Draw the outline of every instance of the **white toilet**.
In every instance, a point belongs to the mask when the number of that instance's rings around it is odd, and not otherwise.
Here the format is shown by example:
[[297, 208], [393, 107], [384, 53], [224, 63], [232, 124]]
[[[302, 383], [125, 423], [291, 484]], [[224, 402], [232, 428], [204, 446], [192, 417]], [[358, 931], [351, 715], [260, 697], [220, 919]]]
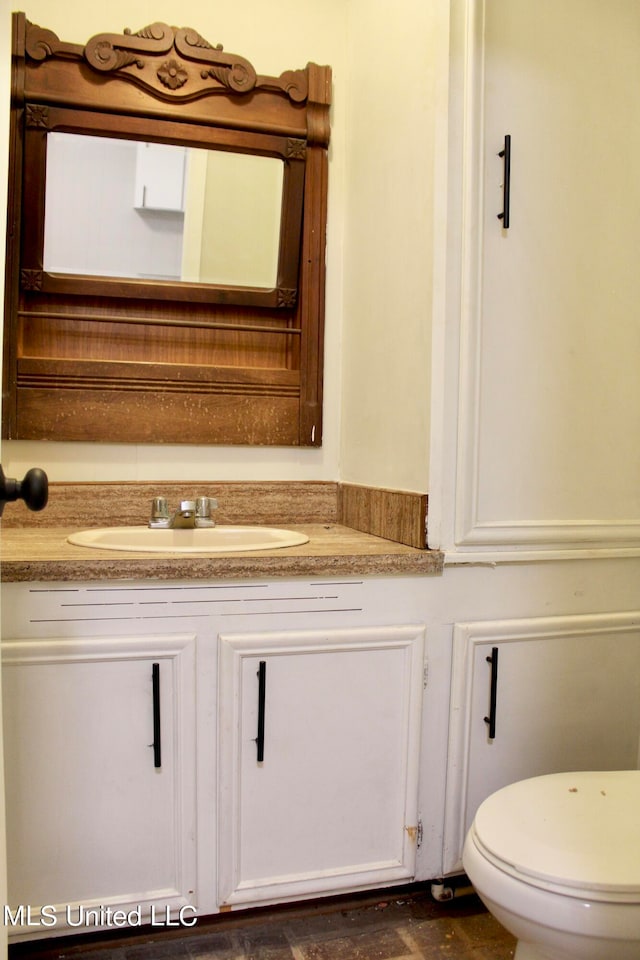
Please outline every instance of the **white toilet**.
[[464, 869], [488, 909], [519, 940], [514, 960], [640, 960], [640, 770], [627, 771], [560, 773], [517, 782], [496, 792], [480, 805], [466, 839], [463, 855]]

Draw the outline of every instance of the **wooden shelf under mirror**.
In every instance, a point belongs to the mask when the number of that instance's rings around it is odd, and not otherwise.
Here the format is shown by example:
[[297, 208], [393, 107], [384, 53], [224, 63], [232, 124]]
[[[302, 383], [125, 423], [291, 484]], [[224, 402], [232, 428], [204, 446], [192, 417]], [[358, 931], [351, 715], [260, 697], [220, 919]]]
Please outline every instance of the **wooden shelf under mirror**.
[[82, 46], [64, 42], [20, 13], [14, 15], [3, 393], [3, 436], [26, 439], [277, 445], [321, 444], [326, 201], [331, 70], [314, 64], [273, 77], [259, 76], [247, 60], [210, 44], [193, 30], [156, 23], [135, 33], [101, 34]]

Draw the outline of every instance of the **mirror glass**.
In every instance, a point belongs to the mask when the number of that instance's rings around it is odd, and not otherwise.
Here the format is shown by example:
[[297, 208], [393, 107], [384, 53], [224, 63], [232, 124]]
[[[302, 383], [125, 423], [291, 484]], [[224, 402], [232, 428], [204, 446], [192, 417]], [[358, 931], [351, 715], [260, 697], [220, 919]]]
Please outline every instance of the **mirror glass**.
[[276, 287], [284, 170], [284, 161], [275, 157], [54, 131], [47, 134], [43, 268], [47, 273], [220, 284], [266, 288]]

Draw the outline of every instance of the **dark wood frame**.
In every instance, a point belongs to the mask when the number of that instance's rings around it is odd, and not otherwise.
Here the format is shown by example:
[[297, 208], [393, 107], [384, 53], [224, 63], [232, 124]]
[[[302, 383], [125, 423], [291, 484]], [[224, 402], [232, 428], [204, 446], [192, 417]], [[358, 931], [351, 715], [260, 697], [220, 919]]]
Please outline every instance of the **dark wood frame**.
[[[314, 64], [276, 77], [258, 76], [249, 62], [208, 43], [194, 31], [155, 23], [135, 34], [94, 36], [84, 47], [60, 41], [53, 32], [29, 23], [24, 14], [14, 14], [3, 390], [3, 434], [6, 438], [191, 443], [315, 445], [321, 444], [326, 200], [331, 70]], [[47, 132], [52, 129], [181, 144], [282, 157], [285, 169], [277, 285], [273, 289], [49, 274], [42, 270], [42, 260]]]

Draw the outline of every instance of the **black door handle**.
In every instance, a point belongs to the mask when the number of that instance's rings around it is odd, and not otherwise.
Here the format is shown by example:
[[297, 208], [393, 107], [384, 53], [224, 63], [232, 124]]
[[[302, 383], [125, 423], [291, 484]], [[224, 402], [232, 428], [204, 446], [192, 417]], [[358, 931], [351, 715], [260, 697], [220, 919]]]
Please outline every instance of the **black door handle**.
[[488, 735], [489, 739], [494, 739], [496, 734], [497, 693], [498, 669], [498, 647], [492, 647], [492, 651], [491, 656], [487, 656], [486, 660], [491, 666], [490, 693], [490, 703], [489, 716], [484, 717], [484, 721], [488, 726]]
[[45, 507], [48, 501], [48, 480], [47, 475], [41, 468], [33, 468], [28, 471], [22, 481], [6, 478], [0, 464], [0, 517], [6, 503], [22, 499], [31, 511], [40, 511]]
[[154, 768], [161, 768], [161, 733], [160, 710], [160, 667], [159, 663], [152, 663], [152, 684], [153, 706], [153, 738]]
[[503, 211], [496, 216], [502, 220], [502, 225], [503, 229], [509, 229], [510, 223], [510, 191], [511, 169], [511, 136], [507, 134], [504, 139], [504, 148], [499, 152], [498, 156], [504, 159], [503, 186]]
[[263, 762], [264, 758], [265, 728], [266, 679], [266, 661], [259, 661], [258, 678], [258, 719], [256, 743], [257, 749], [257, 762]]

